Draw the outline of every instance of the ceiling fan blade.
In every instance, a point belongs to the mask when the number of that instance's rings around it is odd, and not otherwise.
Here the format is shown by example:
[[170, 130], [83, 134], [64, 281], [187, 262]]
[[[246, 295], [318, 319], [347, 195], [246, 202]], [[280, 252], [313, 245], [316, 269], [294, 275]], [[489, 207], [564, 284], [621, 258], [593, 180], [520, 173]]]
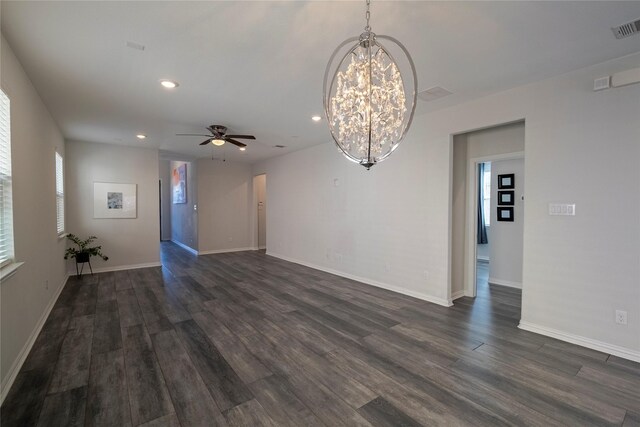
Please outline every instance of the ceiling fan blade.
[[211, 139], [208, 139], [199, 144], [200, 145], [205, 145], [210, 143], [211, 141]]
[[251, 135], [226, 135], [227, 137], [241, 139], [249, 139], [254, 140], [256, 139], [255, 136]]
[[176, 134], [176, 136], [206, 136], [211, 137], [214, 135], [198, 134]]
[[246, 147], [246, 144], [243, 143], [235, 140], [228, 137], [225, 137], [225, 139], [226, 141], [235, 145], [239, 147]]

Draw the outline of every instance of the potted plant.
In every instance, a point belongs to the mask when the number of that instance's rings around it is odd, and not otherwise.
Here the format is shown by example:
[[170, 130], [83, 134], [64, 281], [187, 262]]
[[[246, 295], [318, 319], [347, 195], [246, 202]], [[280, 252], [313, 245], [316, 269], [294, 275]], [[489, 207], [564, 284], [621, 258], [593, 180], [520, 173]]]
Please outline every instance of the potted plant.
[[[76, 268], [77, 276], [81, 278], [84, 263], [88, 263], [92, 275], [93, 274], [90, 259], [93, 256], [97, 256], [107, 261], [109, 256], [105, 256], [101, 251], [102, 245], [94, 246], [89, 246], [98, 238], [95, 236], [90, 236], [86, 239], [82, 240], [73, 234], [67, 234], [67, 239], [74, 243], [78, 247], [73, 247], [67, 248], [64, 257], [65, 260], [71, 258], [76, 260]], [[78, 270], [78, 264], [82, 264], [82, 268]]]

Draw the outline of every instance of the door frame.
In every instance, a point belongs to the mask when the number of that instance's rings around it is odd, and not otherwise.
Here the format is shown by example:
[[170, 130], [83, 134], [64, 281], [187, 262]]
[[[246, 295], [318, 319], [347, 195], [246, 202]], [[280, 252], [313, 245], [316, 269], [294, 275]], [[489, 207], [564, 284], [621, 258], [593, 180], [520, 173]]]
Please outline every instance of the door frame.
[[478, 227], [477, 220], [478, 199], [477, 195], [478, 175], [478, 167], [479, 163], [492, 162], [506, 160], [525, 159], [525, 151], [516, 152], [479, 157], [469, 159], [467, 170], [467, 196], [465, 218], [466, 227], [465, 234], [465, 247], [464, 288], [464, 295], [470, 297], [475, 297], [477, 294], [476, 284], [477, 276], [476, 267], [477, 259], [477, 243], [476, 239]]
[[[266, 173], [260, 173], [253, 175], [252, 182], [252, 206], [250, 215], [251, 221], [251, 226], [250, 228], [251, 232], [252, 250], [259, 250], [259, 229], [258, 222], [259, 224], [258, 203], [258, 191], [256, 181], [257, 178], [263, 175], [265, 176], [265, 199], [267, 199], [267, 190]], [[265, 237], [265, 247], [266, 245], [266, 235]], [[265, 215], [266, 217], [266, 210]]]

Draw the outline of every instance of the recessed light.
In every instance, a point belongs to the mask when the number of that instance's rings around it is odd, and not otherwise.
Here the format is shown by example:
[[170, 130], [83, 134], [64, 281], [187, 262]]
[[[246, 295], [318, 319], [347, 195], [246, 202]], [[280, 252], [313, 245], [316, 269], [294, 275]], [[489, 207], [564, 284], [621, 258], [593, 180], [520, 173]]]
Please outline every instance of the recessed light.
[[137, 134], [136, 136], [137, 138], [142, 140], [145, 139], [146, 139], [146, 135], [142, 134]]
[[246, 147], [239, 147], [239, 150], [242, 151], [246, 151]]
[[176, 82], [171, 80], [163, 79], [164, 80], [160, 80], [160, 84], [164, 87], [168, 89], [172, 89], [178, 87], [179, 85], [180, 84]]
[[315, 115], [317, 116], [312, 116], [312, 120], [317, 122], [321, 120], [321, 116], [319, 116]]

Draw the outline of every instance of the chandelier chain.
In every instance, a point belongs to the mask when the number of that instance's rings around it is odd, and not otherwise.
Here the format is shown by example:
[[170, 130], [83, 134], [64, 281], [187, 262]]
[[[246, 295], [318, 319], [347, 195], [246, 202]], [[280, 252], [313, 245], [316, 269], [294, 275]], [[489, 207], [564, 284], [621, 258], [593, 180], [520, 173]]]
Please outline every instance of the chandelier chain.
[[366, 0], [366, 15], [365, 13], [366, 18], [366, 22], [365, 31], [368, 32], [371, 30], [370, 23], [369, 25], [370, 17], [370, 0]]

